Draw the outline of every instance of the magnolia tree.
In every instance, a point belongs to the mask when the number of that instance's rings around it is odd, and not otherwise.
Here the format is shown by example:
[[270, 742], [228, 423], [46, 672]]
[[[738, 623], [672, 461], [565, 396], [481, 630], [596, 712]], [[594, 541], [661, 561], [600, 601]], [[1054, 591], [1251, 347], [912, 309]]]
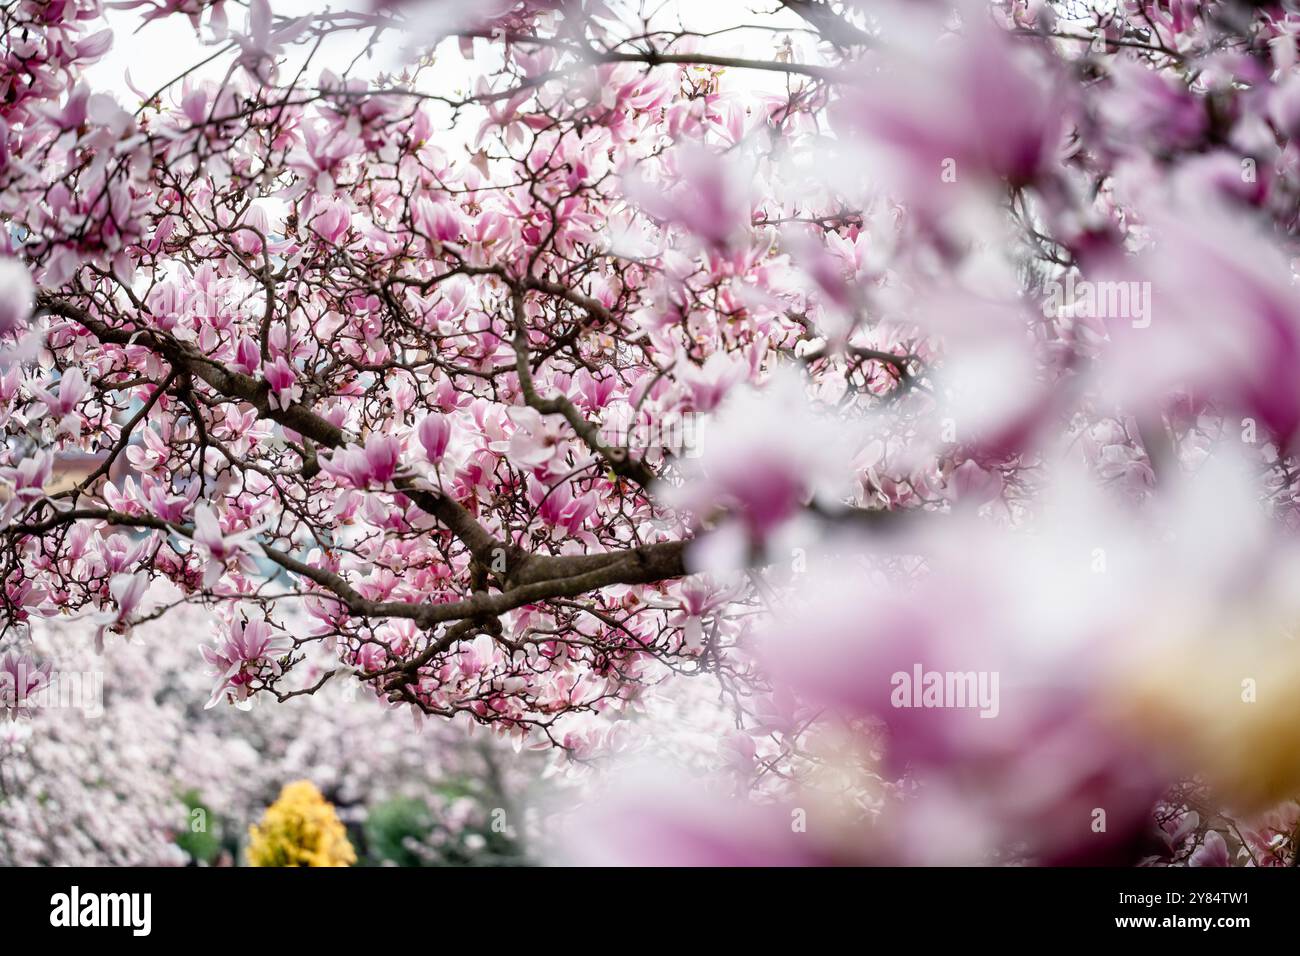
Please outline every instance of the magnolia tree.
[[[1285, 708], [1300, 686], [1292, 579], [1300, 402], [1300, 302], [1291, 279], [1300, 186], [1300, 18], [1287, 3], [783, 0], [759, 6], [551, 0], [358, 4], [323, 12], [254, 0], [16, 0], [3, 4], [0, 163], [7, 258], [0, 266], [3, 641], [30, 674], [30, 623], [64, 615], [89, 620], [110, 657], [137, 624], [185, 603], [210, 607], [216, 630], [204, 648], [213, 705], [312, 695], [352, 680], [401, 710], [477, 723], [580, 763], [598, 758], [619, 722], [696, 675], [732, 714], [726, 769], [695, 785], [606, 793], [607, 839], [585, 841], [620, 860], [1282, 863], [1293, 859], [1300, 738]], [[197, 52], [158, 88], [94, 80], [117, 39], [181, 23]], [[320, 646], [333, 663], [304, 667]]]

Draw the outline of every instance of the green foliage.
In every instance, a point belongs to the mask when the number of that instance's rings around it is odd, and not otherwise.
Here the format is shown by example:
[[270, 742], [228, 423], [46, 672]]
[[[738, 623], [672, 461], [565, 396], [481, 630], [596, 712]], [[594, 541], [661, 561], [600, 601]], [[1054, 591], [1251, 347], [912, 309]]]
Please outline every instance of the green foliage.
[[407, 797], [394, 798], [371, 809], [363, 828], [368, 864], [418, 867], [524, 865], [528, 863], [523, 849], [515, 837], [494, 825], [492, 810], [484, 805], [483, 798], [468, 782], [450, 780], [435, 788], [435, 793], [448, 803], [459, 798], [473, 798], [479, 808], [465, 824], [454, 829], [438, 816], [423, 799]]
[[197, 790], [190, 790], [180, 796], [186, 808], [186, 823], [175, 839], [176, 844], [190, 856], [195, 862], [210, 865], [216, 861], [222, 851], [222, 842], [219, 835], [219, 821], [210, 808], [203, 804]]
[[432, 816], [425, 801], [415, 798], [399, 797], [378, 805], [368, 813], [364, 828], [368, 862], [378, 866], [386, 862], [405, 867], [415, 867], [423, 865], [421, 858], [408, 847], [407, 838], [422, 842], [433, 826]]

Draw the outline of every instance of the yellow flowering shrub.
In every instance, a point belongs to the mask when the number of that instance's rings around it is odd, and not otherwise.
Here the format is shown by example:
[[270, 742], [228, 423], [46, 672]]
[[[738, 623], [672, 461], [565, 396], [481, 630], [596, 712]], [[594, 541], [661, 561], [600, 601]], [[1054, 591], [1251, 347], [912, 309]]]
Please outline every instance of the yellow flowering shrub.
[[250, 826], [250, 842], [247, 853], [249, 865], [256, 867], [344, 867], [356, 862], [355, 852], [333, 807], [310, 781], [302, 780], [285, 785], [275, 802], [266, 810], [260, 823]]

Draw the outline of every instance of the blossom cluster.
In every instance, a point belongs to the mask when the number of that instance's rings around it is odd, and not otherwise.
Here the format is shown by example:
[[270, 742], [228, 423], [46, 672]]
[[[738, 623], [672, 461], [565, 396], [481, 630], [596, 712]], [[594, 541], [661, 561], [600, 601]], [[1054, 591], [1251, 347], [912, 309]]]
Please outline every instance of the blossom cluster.
[[[123, 5], [144, 23], [184, 17], [206, 64], [126, 103], [84, 79], [115, 39], [98, 0], [18, 0], [1, 11], [0, 210], [7, 222], [0, 276], [0, 635], [20, 652], [49, 619], [88, 620], [105, 659], [128, 653], [135, 628], [179, 603], [205, 605], [218, 629], [198, 658], [210, 706], [292, 705], [357, 679], [379, 706], [490, 732], [587, 766], [619, 749], [624, 727], [696, 677], [728, 705], [730, 770], [705, 797], [632, 794], [635, 839], [597, 843], [670, 862], [736, 846], [745, 862], [1272, 862], [1294, 859], [1287, 808], [1300, 790], [1300, 738], [1285, 715], [1300, 681], [1293, 641], [1300, 425], [1300, 304], [1294, 278], [1300, 195], [1300, 19], [1286, 4], [1149, 0], [1091, 4], [1018, 1], [781, 3], [759, 25], [673, 3], [650, 18], [619, 2], [364, 3], [348, 13], [277, 14], [269, 4], [148, 0]], [[398, 75], [365, 72], [365, 52], [398, 33], [410, 64]], [[683, 421], [706, 423], [689, 453], [625, 438], [669, 432]]]

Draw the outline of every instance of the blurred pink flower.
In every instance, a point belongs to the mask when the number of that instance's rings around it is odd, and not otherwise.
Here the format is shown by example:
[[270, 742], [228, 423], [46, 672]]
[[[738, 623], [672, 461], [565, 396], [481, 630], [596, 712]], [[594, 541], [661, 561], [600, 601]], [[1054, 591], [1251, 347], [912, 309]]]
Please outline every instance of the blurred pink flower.
[[835, 116], [843, 127], [862, 135], [868, 144], [885, 148], [894, 160], [885, 175], [922, 209], [932, 207], [955, 182], [1005, 180], [1018, 187], [1037, 181], [1051, 170], [1068, 106], [1054, 89], [1050, 67], [989, 23], [987, 12], [980, 3], [963, 3], [960, 33], [952, 34], [942, 6], [906, 5], [890, 9], [879, 60], [880, 69], [862, 73], [860, 82], [848, 88]]
[[1123, 262], [1095, 275], [1099, 283], [1132, 283], [1135, 290], [1149, 296], [1149, 314], [1138, 317], [1122, 314], [1107, 317], [1112, 343], [1098, 372], [1103, 386], [1135, 415], [1162, 415], [1175, 396], [1185, 391], [1257, 420], [1262, 430], [1286, 447], [1300, 431], [1300, 303], [1292, 283], [1289, 262], [1250, 224], [1219, 211], [1152, 207], [1148, 213], [1154, 242], [1135, 260]]
[[626, 184], [631, 196], [653, 217], [681, 227], [687, 235], [697, 237], [716, 247], [726, 247], [746, 232], [751, 222], [751, 203], [748, 192], [750, 177], [725, 155], [697, 145], [682, 145], [667, 156], [669, 182], [661, 184], [631, 177]]
[[11, 721], [30, 712], [25, 703], [30, 696], [48, 683], [52, 665], [48, 662], [38, 664], [31, 657], [11, 651], [0, 657], [0, 711]]
[[1217, 830], [1208, 830], [1202, 843], [1192, 854], [1188, 861], [1189, 867], [1225, 867], [1231, 865], [1226, 842]]
[[848, 478], [847, 437], [836, 429], [834, 422], [815, 413], [797, 376], [779, 376], [761, 390], [746, 390], [731, 397], [705, 431], [699, 458], [686, 459], [682, 465], [683, 485], [664, 489], [660, 492], [671, 505], [691, 511], [701, 523], [719, 512], [733, 512], [755, 542], [760, 543], [797, 512], [814, 492]]
[[830, 842], [834, 834], [807, 832], [798, 825], [800, 808], [755, 804], [680, 781], [653, 780], [642, 774], [623, 775], [628, 778], [584, 808], [580, 820], [573, 821], [563, 842], [572, 861], [589, 866], [709, 867], [812, 866], [869, 859], [860, 847]]
[[22, 263], [12, 258], [0, 257], [0, 336], [6, 335], [25, 326], [31, 313], [35, 290], [30, 274]]

